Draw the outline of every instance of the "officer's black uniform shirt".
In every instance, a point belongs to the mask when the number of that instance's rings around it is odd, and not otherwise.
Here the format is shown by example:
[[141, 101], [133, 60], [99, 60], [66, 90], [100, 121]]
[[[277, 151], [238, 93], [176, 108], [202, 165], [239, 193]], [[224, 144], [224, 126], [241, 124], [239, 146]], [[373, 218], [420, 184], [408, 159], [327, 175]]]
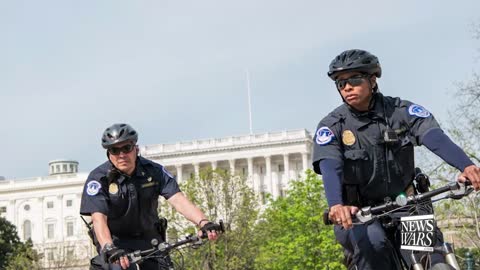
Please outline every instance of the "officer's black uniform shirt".
[[93, 213], [98, 212], [106, 215], [109, 229], [112, 235], [118, 237], [143, 237], [145, 238], [158, 233], [156, 227], [159, 220], [157, 211], [158, 205], [158, 199], [160, 195], [167, 199], [180, 191], [178, 184], [174, 177], [161, 165], [153, 162], [142, 157], [137, 157], [136, 166], [134, 173], [131, 177], [121, 174], [117, 171], [116, 177], [109, 176], [109, 171], [113, 169], [112, 164], [108, 161], [93, 170], [89, 175], [84, 187], [80, 209], [80, 215], [90, 215]]
[[[413, 145], [422, 145], [422, 137], [426, 132], [439, 126], [433, 115], [421, 106], [398, 98], [386, 97], [379, 93], [375, 93], [371, 109], [367, 112], [358, 112], [343, 103], [320, 122], [314, 137], [313, 166], [315, 171], [320, 174], [319, 162], [324, 159], [334, 159], [340, 161], [343, 167], [342, 184], [342, 198], [346, 204], [352, 199], [352, 186], [360, 198], [359, 204], [363, 204], [382, 201], [386, 197], [394, 197], [404, 190], [414, 177], [414, 160]], [[394, 143], [385, 143], [384, 134], [387, 129], [394, 132], [398, 137], [398, 141]]]

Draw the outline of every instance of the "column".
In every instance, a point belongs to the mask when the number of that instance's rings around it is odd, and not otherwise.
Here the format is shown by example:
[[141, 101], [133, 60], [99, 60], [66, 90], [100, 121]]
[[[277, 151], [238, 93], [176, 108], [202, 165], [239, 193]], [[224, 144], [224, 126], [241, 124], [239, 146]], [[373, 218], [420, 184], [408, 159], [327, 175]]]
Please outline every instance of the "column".
[[274, 184], [272, 180], [271, 173], [271, 157], [269, 156], [265, 156], [266, 170], [265, 180], [265, 184], [269, 185], [269, 190], [272, 194], [273, 195], [274, 191], [273, 193], [274, 188]]
[[230, 169], [230, 175], [234, 175], [235, 173], [235, 161], [234, 159], [230, 159], [229, 161]]
[[[80, 218], [76, 218], [75, 227], [75, 236], [76, 234], [78, 238], [84, 240], [84, 239], [88, 239], [89, 240], [86, 227], [82, 219]], [[73, 199], [73, 208], [74, 206], [77, 210], [80, 206], [81, 198], [82, 194], [81, 193], [77, 193]], [[83, 217], [87, 220], [87, 222], [91, 219]], [[91, 248], [87, 249], [90, 250], [90, 249]]]
[[[32, 221], [32, 241], [39, 241], [43, 242], [45, 238], [44, 233], [45, 226], [44, 219], [44, 197], [39, 197], [38, 199], [37, 197], [38, 203], [39, 208], [40, 206], [40, 216], [39, 220], [35, 220], [34, 223]], [[39, 232], [37, 233], [34, 232]]]
[[255, 191], [253, 192], [257, 192], [259, 191], [259, 187], [254, 178], [253, 171], [253, 158], [249, 157], [247, 160], [248, 173], [247, 180], [248, 185]]
[[177, 181], [178, 183], [182, 183], [183, 181], [182, 168], [182, 164], [178, 164], [176, 165], [175, 165], [177, 173]]
[[212, 170], [216, 170], [217, 168], [217, 161], [212, 161], [211, 164]]
[[[16, 220], [17, 218], [16, 212], [17, 213], [18, 213], [18, 209], [16, 207], [16, 200], [11, 200], [10, 202], [9, 200], [9, 205], [7, 207], [7, 219], [13, 223], [14, 224], [18, 224]], [[11, 218], [8, 218], [9, 217]]]
[[305, 170], [307, 170], [308, 166], [308, 162], [307, 153], [302, 153], [302, 160], [303, 166], [303, 170], [302, 174], [304, 174]]
[[[60, 214], [59, 223], [57, 223], [58, 229], [56, 229], [55, 235], [54, 239], [58, 240], [59, 238], [63, 243], [65, 236], [65, 228], [66, 224], [65, 221], [64, 212], [63, 195], [58, 195], [57, 197], [57, 201], [53, 203], [56, 205], [56, 203], [60, 203]], [[58, 235], [57, 233], [58, 231]]]
[[283, 155], [284, 165], [284, 180], [281, 184], [281, 188], [286, 187], [287, 187], [290, 180], [290, 176], [289, 159], [289, 154], [287, 153]]
[[198, 178], [199, 176], [199, 172], [200, 168], [199, 163], [195, 163], [193, 164], [194, 166], [195, 178]]

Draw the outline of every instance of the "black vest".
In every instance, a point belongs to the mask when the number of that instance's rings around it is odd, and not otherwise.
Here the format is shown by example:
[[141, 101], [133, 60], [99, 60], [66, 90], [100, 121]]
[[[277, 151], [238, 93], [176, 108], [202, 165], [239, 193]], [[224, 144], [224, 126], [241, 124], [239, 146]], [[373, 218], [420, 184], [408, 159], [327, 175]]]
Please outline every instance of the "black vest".
[[108, 216], [108, 226], [112, 235], [121, 238], [147, 238], [157, 237], [159, 233], [158, 228], [160, 221], [158, 214], [158, 204], [160, 179], [153, 173], [153, 169], [149, 164], [143, 165], [137, 162], [136, 174], [130, 177], [122, 175], [116, 179], [108, 179], [108, 177], [102, 178], [102, 186], [106, 187], [106, 192], [109, 197], [108, 201], [110, 209]]
[[[384, 97], [379, 93], [374, 96], [376, 100], [370, 112], [360, 113], [344, 106], [337, 113], [341, 130], [339, 139], [344, 151], [343, 199], [346, 204], [361, 206], [381, 202], [387, 197], [394, 199], [399, 193], [403, 192], [414, 177], [414, 145], [408, 131], [408, 123], [402, 120], [401, 112], [398, 99]], [[388, 129], [395, 132], [398, 137], [397, 143], [387, 143], [384, 139], [384, 132]]]

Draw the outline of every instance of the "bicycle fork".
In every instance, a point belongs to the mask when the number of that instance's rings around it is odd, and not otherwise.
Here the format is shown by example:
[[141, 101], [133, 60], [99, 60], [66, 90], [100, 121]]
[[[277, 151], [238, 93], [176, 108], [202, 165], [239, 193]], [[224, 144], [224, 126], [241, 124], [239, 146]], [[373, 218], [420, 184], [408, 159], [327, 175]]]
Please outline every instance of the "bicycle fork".
[[454, 253], [453, 250], [452, 246], [448, 243], [442, 243], [444, 244], [440, 247], [438, 247], [435, 249], [439, 249], [442, 254], [444, 254], [446, 262], [447, 263], [451, 266], [457, 270], [460, 270], [460, 266], [459, 266]]
[[[459, 266], [454, 253], [453, 249], [449, 243], [443, 243], [443, 245], [434, 248], [434, 253], [438, 253], [443, 255], [447, 264], [451, 266], [456, 270], [460, 270], [460, 266]], [[413, 270], [424, 270], [424, 266], [422, 265], [421, 261], [417, 259], [415, 255], [416, 253], [412, 252], [410, 256], [411, 257]]]

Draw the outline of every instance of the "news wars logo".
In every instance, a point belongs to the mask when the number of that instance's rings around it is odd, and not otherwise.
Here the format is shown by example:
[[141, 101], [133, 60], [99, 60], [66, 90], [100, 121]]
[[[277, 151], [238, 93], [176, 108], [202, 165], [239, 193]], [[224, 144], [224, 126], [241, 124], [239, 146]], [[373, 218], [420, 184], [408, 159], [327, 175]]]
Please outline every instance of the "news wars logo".
[[420, 215], [416, 216], [401, 217], [401, 249], [423, 251], [427, 251], [432, 252], [435, 244], [436, 238], [436, 232], [435, 230], [436, 226], [435, 219], [434, 215]]

